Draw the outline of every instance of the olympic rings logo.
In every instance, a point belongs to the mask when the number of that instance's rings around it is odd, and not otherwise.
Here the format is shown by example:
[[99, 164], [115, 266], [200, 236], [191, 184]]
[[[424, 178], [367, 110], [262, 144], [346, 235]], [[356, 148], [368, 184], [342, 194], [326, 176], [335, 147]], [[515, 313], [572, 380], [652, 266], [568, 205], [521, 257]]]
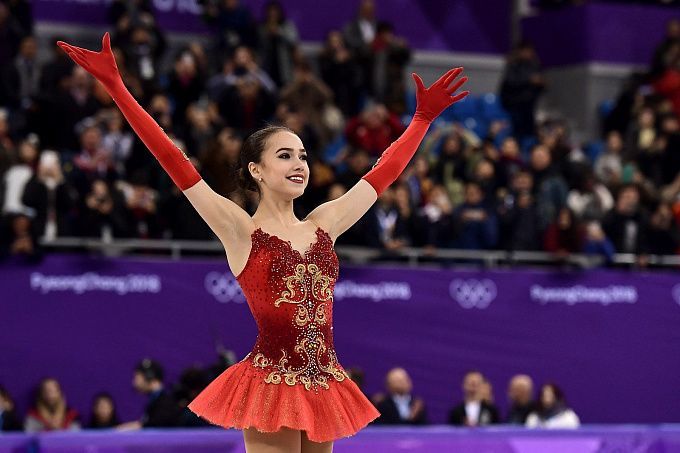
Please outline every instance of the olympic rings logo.
[[204, 284], [206, 291], [214, 297], [218, 302], [223, 303], [235, 302], [236, 303], [243, 303], [246, 301], [241, 288], [237, 281], [228, 273], [210, 272], [205, 276]]
[[497, 288], [495, 283], [489, 279], [454, 279], [449, 286], [449, 294], [462, 308], [469, 309], [475, 308], [480, 309], [486, 309], [496, 297], [497, 293]]

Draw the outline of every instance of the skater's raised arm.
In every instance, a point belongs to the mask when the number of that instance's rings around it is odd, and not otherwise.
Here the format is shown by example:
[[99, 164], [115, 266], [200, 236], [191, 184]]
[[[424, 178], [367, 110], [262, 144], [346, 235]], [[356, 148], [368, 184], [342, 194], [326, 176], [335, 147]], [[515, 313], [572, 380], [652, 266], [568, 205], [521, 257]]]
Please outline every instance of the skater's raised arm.
[[101, 52], [95, 52], [68, 44], [61, 41], [57, 43], [73, 60], [100, 81], [111, 96], [133, 129], [142, 141], [153, 154], [174, 182], [183, 192], [203, 219], [224, 244], [224, 239], [243, 232], [237, 230], [252, 222], [247, 213], [237, 204], [213, 191], [200, 176], [185, 154], [176, 146], [153, 119], [137, 102], [124, 85], [111, 48], [109, 32], [103, 36]]
[[456, 79], [464, 69], [460, 67], [448, 71], [428, 88], [425, 88], [421, 79], [416, 73], [412, 74], [416, 87], [417, 106], [413, 119], [402, 135], [385, 150], [371, 170], [345, 194], [334, 200], [324, 203], [311, 212], [307, 217], [318, 224], [324, 225], [332, 238], [336, 238], [360, 219], [374, 203], [382, 192], [398, 178], [414, 155], [433, 120], [449, 106], [468, 95], [469, 91], [453, 94], [467, 81], [467, 77]]

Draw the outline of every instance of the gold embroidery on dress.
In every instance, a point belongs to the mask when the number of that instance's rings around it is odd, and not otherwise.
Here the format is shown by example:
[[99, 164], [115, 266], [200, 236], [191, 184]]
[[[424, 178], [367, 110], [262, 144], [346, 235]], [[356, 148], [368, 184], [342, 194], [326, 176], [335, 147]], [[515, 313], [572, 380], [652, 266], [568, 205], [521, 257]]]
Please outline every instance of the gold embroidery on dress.
[[[260, 352], [252, 359], [255, 367], [263, 368], [271, 367], [275, 368], [265, 378], [265, 383], [278, 384], [285, 382], [289, 387], [301, 383], [307, 391], [317, 386], [329, 390], [328, 377], [320, 373], [326, 373], [339, 382], [349, 378], [345, 371], [339, 368], [335, 351], [326, 347], [324, 333], [317, 331], [318, 327], [326, 324], [326, 302], [333, 299], [333, 294], [330, 288], [331, 280], [328, 276], [323, 275], [316, 264], [298, 264], [293, 275], [283, 278], [287, 288], [274, 303], [275, 307], [279, 307], [283, 303], [297, 304], [297, 308], [293, 321], [294, 325], [303, 329], [298, 336], [298, 341], [294, 348], [294, 352], [300, 355], [305, 361], [303, 365], [297, 368], [288, 365], [289, 358], [285, 350], [281, 349], [282, 355], [277, 364]], [[312, 298], [308, 298], [305, 282], [306, 270], [312, 277]], [[299, 283], [302, 287], [302, 297], [298, 300], [295, 285]], [[315, 308], [313, 297], [321, 302]], [[323, 363], [324, 354], [327, 356], [327, 364]]]

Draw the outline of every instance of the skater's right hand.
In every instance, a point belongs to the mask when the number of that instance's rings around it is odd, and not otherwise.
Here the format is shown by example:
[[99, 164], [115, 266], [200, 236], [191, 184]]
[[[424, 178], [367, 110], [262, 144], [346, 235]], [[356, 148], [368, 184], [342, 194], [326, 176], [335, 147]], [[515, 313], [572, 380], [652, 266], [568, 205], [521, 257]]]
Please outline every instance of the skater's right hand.
[[115, 59], [111, 47], [110, 40], [110, 36], [107, 31], [102, 38], [102, 49], [99, 53], [68, 44], [62, 41], [56, 42], [69, 56], [74, 61], [107, 87], [110, 87], [121, 80]]

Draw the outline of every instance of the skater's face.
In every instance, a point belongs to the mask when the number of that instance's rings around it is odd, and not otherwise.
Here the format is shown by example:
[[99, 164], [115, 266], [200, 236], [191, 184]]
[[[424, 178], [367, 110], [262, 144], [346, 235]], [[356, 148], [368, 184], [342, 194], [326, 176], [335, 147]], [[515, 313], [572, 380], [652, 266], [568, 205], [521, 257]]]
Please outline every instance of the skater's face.
[[262, 155], [262, 160], [260, 164], [250, 163], [253, 176], [264, 192], [272, 192], [285, 199], [293, 199], [302, 195], [308, 183], [310, 173], [307, 158], [307, 153], [299, 137], [289, 131], [281, 131], [272, 135], [268, 140]]

